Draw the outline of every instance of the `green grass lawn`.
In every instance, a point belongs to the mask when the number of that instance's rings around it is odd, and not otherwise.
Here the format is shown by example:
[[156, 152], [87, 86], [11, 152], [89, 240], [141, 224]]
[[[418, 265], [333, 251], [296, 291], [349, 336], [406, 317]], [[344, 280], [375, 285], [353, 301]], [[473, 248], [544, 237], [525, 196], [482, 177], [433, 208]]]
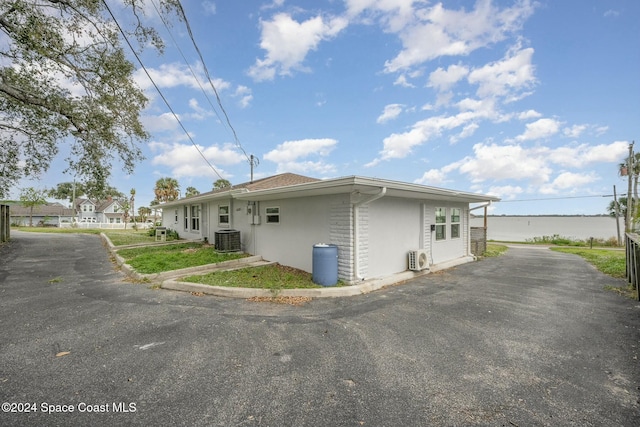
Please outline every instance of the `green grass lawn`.
[[600, 271], [615, 278], [626, 278], [626, 267], [625, 252], [620, 250], [595, 249], [568, 247], [552, 247], [551, 249], [555, 251], [579, 255], [595, 266]]
[[146, 247], [119, 250], [117, 253], [126, 260], [126, 263], [133, 267], [137, 272], [145, 274], [157, 273], [191, 267], [217, 263], [230, 260], [246, 257], [248, 254], [240, 253], [219, 253], [214, 250], [212, 246], [196, 242], [180, 243], [171, 245]]
[[484, 254], [483, 253], [483, 257], [496, 257], [501, 255], [508, 250], [508, 247], [504, 245], [493, 243], [487, 243], [487, 248]]
[[144, 243], [155, 243], [155, 236], [149, 236], [148, 230], [103, 230], [103, 233], [107, 236], [114, 246], [121, 246], [133, 244]]
[[24, 227], [11, 227], [11, 230], [15, 230], [27, 232], [57, 233], [62, 234], [76, 234], [80, 233], [87, 234], [99, 234], [104, 230], [98, 229], [89, 229], [69, 228], [47, 227]]
[[125, 229], [107, 229], [91, 228], [87, 229], [81, 228], [69, 228], [47, 227], [15, 227], [14, 229], [21, 231], [32, 232], [57, 233], [62, 234], [76, 234], [80, 233], [85, 234], [97, 234], [104, 233], [115, 246], [120, 246], [141, 243], [151, 243], [155, 242], [155, 236], [148, 236], [149, 230], [134, 230], [133, 228]]
[[285, 289], [314, 288], [322, 288], [322, 286], [312, 282], [312, 274], [296, 269], [276, 264], [263, 266], [239, 269], [238, 270], [222, 271], [215, 272], [203, 275], [191, 276], [181, 279], [181, 281], [203, 284], [214, 286], [237, 287], [270, 289], [277, 290]]

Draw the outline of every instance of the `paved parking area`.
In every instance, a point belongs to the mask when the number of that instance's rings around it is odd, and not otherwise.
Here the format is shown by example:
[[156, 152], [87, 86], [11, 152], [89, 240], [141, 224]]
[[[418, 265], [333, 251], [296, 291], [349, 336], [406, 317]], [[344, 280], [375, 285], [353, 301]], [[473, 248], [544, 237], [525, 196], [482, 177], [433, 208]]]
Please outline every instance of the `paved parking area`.
[[0, 412], [0, 425], [72, 425], [351, 426], [445, 425], [528, 426], [627, 426], [640, 425], [640, 364], [640, 303], [603, 290], [606, 285], [621, 286], [622, 281], [603, 276], [580, 258], [539, 248], [512, 248], [505, 256], [464, 265], [362, 296], [332, 299], [317, 299], [302, 307], [261, 303], [153, 289], [144, 284], [129, 283], [113, 266], [99, 238], [91, 235], [55, 235], [12, 232], [12, 242], [0, 248], [0, 401], [15, 404]]

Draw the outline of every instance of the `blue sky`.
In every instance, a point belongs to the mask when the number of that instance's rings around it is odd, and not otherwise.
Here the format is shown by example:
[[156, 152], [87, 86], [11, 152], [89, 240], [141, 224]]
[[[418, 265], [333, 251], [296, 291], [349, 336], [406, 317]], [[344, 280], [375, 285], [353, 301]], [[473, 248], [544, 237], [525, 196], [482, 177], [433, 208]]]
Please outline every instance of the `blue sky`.
[[[135, 77], [151, 101], [142, 118], [153, 138], [143, 148], [146, 158], [129, 177], [114, 164], [111, 184], [126, 193], [136, 188], [136, 207], [150, 204], [156, 179], [167, 176], [177, 178], [183, 191], [190, 185], [205, 193], [220, 176], [235, 184], [249, 181], [250, 169], [246, 154], [258, 157], [255, 179], [287, 171], [320, 178], [360, 175], [496, 195], [504, 200], [492, 206], [492, 214], [604, 214], [615, 184], [619, 193], [626, 192], [626, 181], [617, 176], [617, 165], [626, 157], [629, 143], [638, 136], [640, 41], [640, 4], [637, 0], [443, 1], [390, 0], [276, 1], [189, 1], [182, 2], [196, 41], [238, 140], [238, 145], [213, 94], [185, 26], [176, 21], [168, 33], [149, 2], [147, 21], [157, 27], [167, 42], [164, 56], [148, 51], [141, 58], [191, 137], [190, 141], [141, 69]], [[23, 181], [20, 185], [51, 186], [72, 178], [62, 174], [64, 153], [38, 181]], [[197, 145], [214, 169], [201, 158], [192, 144]]]

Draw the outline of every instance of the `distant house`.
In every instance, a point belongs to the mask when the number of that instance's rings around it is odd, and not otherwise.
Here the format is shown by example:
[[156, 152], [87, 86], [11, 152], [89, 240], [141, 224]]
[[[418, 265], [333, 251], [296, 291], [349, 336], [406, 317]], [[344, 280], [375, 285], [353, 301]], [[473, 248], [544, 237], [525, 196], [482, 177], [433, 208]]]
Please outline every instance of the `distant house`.
[[409, 254], [418, 254], [430, 264], [451, 265], [471, 261], [469, 216], [470, 204], [497, 201], [495, 197], [388, 180], [354, 176], [324, 180], [286, 173], [162, 204], [163, 212], [162, 225], [177, 230], [181, 237], [192, 239], [206, 239], [213, 243], [220, 237], [231, 234], [237, 239], [239, 249], [279, 263], [312, 272], [312, 247], [318, 243], [335, 244], [338, 248], [338, 274], [340, 279], [349, 283], [371, 278], [382, 277], [405, 271], [412, 266]]
[[[58, 226], [65, 223], [72, 223], [74, 218], [74, 210], [70, 208], [65, 208], [61, 203], [50, 203], [33, 207], [32, 216], [31, 220], [34, 226]], [[30, 222], [31, 208], [18, 204], [13, 204], [10, 209], [10, 218], [11, 224], [22, 226], [28, 226]]]
[[119, 224], [124, 223], [123, 211], [121, 205], [117, 200], [110, 198], [103, 201], [96, 201], [89, 199], [80, 198], [75, 201], [77, 216], [77, 222], [82, 223], [115, 224]]

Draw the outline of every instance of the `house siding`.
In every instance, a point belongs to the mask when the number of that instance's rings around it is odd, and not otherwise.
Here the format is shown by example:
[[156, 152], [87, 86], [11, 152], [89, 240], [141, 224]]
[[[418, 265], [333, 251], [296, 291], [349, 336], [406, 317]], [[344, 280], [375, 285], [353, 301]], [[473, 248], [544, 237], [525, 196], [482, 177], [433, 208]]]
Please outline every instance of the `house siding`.
[[[265, 259], [282, 263], [312, 273], [312, 257], [313, 245], [319, 243], [331, 243], [330, 226], [330, 220], [331, 206], [336, 197], [331, 196], [319, 196], [306, 199], [302, 202], [298, 199], [287, 199], [259, 202], [259, 210], [262, 224], [255, 226], [253, 239], [256, 253], [262, 255]], [[267, 207], [280, 207], [280, 224], [266, 224], [266, 211]]]
[[[311, 272], [313, 267], [313, 246], [319, 242], [338, 245], [338, 277], [345, 282], [353, 283], [360, 280], [386, 276], [408, 270], [407, 252], [420, 249], [427, 250], [430, 264], [446, 263], [468, 256], [470, 252], [469, 217], [469, 200], [477, 201], [476, 195], [434, 191], [430, 193], [412, 185], [381, 180], [369, 180], [357, 177], [336, 180], [337, 186], [332, 188], [316, 181], [299, 184], [292, 182], [290, 191], [286, 186], [270, 188], [265, 180], [263, 188], [247, 188], [240, 186], [235, 193], [216, 193], [194, 200], [181, 200], [176, 205], [178, 209], [177, 222], [173, 211], [163, 216], [163, 225], [177, 230], [182, 238], [215, 240], [215, 233], [226, 228], [240, 231], [241, 249], [248, 254], [261, 255], [264, 259]], [[200, 231], [185, 229], [184, 206], [201, 205]], [[437, 234], [430, 229], [435, 223], [436, 208], [446, 208], [446, 224], [446, 237], [442, 240], [435, 240]], [[460, 237], [451, 238], [452, 208], [460, 209]], [[230, 223], [219, 224], [219, 207], [223, 205], [229, 205]], [[266, 212], [269, 207], [278, 208], [279, 222], [268, 224]]]
[[419, 249], [423, 225], [422, 212], [422, 203], [418, 200], [411, 200], [386, 197], [373, 202], [369, 206], [369, 215], [370, 219], [367, 231], [370, 248], [368, 252], [369, 263], [366, 271], [361, 271], [362, 278], [375, 278], [407, 270], [407, 253], [411, 250]]
[[351, 205], [346, 197], [340, 200], [336, 200], [331, 204], [329, 229], [330, 243], [334, 244], [338, 246], [338, 277], [343, 280], [348, 281], [352, 280], [354, 264], [353, 261], [353, 235], [352, 212]]

